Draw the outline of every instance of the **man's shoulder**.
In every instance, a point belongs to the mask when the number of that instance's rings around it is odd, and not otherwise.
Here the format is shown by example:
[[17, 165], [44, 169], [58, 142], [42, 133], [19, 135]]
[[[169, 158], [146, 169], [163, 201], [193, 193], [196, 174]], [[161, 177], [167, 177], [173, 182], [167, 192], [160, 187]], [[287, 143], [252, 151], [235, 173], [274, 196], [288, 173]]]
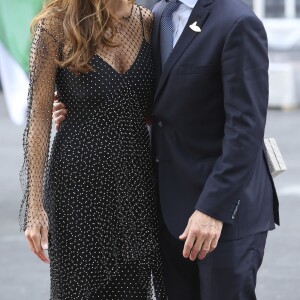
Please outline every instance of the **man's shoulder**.
[[261, 20], [257, 17], [251, 8], [241, 0], [214, 0], [211, 10], [212, 15], [214, 15], [213, 23], [216, 30], [220, 29], [220, 32], [223, 32], [226, 36], [236, 24], [242, 24], [247, 27], [247, 26], [258, 25], [259, 27], [263, 27]]
[[246, 18], [250, 18], [259, 20], [259, 19], [255, 14], [251, 8], [241, 0], [214, 0], [216, 8], [222, 15], [221, 17], [223, 22], [235, 23], [236, 22], [241, 19]]

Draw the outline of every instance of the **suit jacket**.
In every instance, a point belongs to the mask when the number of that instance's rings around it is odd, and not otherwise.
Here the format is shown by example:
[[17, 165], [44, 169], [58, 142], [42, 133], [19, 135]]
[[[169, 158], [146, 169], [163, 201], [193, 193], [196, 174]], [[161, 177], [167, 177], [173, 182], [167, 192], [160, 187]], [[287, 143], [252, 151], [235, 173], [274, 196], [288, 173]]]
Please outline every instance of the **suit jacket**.
[[[224, 222], [221, 239], [239, 239], [256, 233], [274, 229], [274, 221], [279, 225], [278, 201], [273, 181], [269, 172], [266, 161], [263, 142], [268, 102], [268, 54], [267, 37], [262, 23], [247, 5], [238, 0], [199, 0], [196, 5], [180, 38], [162, 70], [160, 56], [160, 20], [167, 1], [161, 1], [153, 8], [154, 18], [153, 46], [156, 69], [156, 89], [153, 107], [153, 124], [152, 131], [153, 151], [159, 183], [159, 190], [163, 219], [170, 232], [177, 238], [182, 232], [195, 209]], [[188, 27], [196, 21], [202, 31], [198, 33]]]

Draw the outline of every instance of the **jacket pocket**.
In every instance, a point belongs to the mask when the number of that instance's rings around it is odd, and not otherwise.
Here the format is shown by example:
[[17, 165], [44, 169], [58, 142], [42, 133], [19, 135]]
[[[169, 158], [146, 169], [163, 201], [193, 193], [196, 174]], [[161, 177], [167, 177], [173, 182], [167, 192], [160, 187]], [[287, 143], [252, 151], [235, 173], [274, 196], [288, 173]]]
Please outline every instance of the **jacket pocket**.
[[200, 163], [205, 162], [213, 162], [217, 160], [220, 156], [216, 156], [212, 157], [200, 157], [196, 160]]
[[217, 65], [206, 65], [204, 66], [181, 66], [179, 70], [179, 73], [182, 75], [187, 75], [202, 74], [204, 75], [217, 73], [219, 69]]

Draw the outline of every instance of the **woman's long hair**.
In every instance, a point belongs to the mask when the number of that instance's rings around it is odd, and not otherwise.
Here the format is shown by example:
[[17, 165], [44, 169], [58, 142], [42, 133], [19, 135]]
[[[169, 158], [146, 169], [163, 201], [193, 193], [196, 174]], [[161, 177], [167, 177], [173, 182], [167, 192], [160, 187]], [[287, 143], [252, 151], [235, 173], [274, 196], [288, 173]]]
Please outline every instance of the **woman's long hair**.
[[[48, 0], [44, 5], [42, 10], [33, 20], [31, 26], [31, 31], [34, 32], [42, 19], [49, 18], [62, 18], [62, 23], [64, 35], [68, 51], [64, 51], [64, 56], [63, 60], [58, 62], [59, 67], [69, 67], [71, 71], [78, 73], [91, 71], [92, 69], [88, 63], [94, 54], [97, 48], [100, 44], [111, 47], [114, 47], [113, 38], [116, 33], [116, 23], [117, 19], [111, 9], [113, 1], [115, 3], [121, 0]], [[134, 3], [134, 0], [129, 1]]]

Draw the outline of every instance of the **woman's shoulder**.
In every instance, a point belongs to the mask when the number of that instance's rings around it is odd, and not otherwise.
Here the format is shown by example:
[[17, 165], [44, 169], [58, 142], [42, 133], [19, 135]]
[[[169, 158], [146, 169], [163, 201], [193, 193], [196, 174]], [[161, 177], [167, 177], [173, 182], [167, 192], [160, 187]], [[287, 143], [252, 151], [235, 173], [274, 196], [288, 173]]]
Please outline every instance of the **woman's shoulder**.
[[49, 35], [53, 37], [53, 39], [59, 42], [62, 41], [64, 35], [63, 24], [63, 16], [58, 13], [50, 12], [44, 14], [39, 21], [36, 27], [36, 31], [39, 32], [45, 32]]
[[138, 6], [141, 11], [144, 23], [149, 26], [153, 26], [154, 16], [151, 10], [140, 5], [135, 5]]

